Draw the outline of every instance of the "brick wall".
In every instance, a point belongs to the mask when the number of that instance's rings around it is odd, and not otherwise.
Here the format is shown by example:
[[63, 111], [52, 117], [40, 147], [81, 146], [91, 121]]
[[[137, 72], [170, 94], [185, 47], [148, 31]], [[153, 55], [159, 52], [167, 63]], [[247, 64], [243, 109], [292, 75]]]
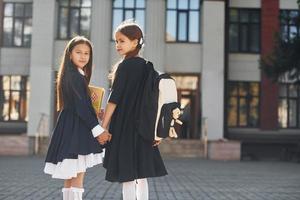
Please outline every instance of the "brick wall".
[[[272, 130], [277, 129], [278, 125], [278, 100], [277, 102], [278, 96], [278, 88], [277, 84], [275, 84], [262, 73], [261, 86], [261, 105], [260, 122], [262, 130]], [[275, 32], [279, 31], [279, 0], [262, 0], [261, 15], [262, 22], [261, 23], [261, 52], [262, 56], [269, 54], [272, 50], [274, 46], [274, 36]]]
[[233, 141], [223, 140], [225, 141], [219, 140], [221, 141], [209, 141], [208, 146], [208, 158], [212, 160], [222, 160], [226, 161], [233, 160], [239, 161], [241, 158], [241, 142], [239, 141]]
[[199, 140], [189, 140], [171, 139], [165, 139], [159, 147], [160, 153], [161, 151], [162, 156], [171, 157], [204, 157], [204, 143]]
[[0, 155], [28, 155], [28, 149], [29, 151], [28, 143], [28, 138], [25, 133], [21, 135], [1, 135], [0, 138]]

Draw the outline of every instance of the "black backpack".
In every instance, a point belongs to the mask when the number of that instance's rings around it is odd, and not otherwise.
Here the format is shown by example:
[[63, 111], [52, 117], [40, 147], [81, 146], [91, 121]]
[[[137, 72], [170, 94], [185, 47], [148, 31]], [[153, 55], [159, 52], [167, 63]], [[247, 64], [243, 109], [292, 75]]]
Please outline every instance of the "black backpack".
[[[144, 91], [141, 97], [141, 103], [138, 116], [138, 125], [137, 129], [139, 134], [145, 139], [153, 141], [168, 137], [177, 137], [174, 127], [174, 123], [176, 122], [180, 124], [181, 122], [177, 119], [179, 116], [178, 112], [180, 112], [180, 105], [177, 101], [177, 90], [176, 85], [174, 79], [170, 75], [166, 73], [160, 74], [155, 70], [151, 62], [147, 61], [146, 66], [148, 71], [148, 75], [144, 87]], [[173, 111], [176, 111], [176, 115], [174, 119]]]
[[175, 122], [176, 122], [180, 124], [182, 123], [178, 120], [180, 113], [180, 105], [178, 102], [177, 90], [176, 85], [174, 80], [169, 74], [165, 73], [159, 75], [157, 82], [159, 92], [158, 99], [158, 105], [157, 118], [155, 132], [155, 140], [158, 140], [162, 138], [173, 137], [171, 138], [176, 138], [178, 137], [176, 133], [174, 128]]

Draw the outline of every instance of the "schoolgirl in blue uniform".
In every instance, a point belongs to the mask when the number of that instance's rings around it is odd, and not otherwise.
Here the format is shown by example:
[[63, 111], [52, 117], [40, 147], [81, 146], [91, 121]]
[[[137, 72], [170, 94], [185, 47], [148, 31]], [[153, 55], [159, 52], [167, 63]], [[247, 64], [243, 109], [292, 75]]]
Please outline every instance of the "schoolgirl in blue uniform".
[[88, 85], [92, 74], [93, 52], [91, 42], [84, 37], [78, 36], [69, 41], [65, 49], [63, 59], [58, 73], [57, 84], [57, 105], [60, 112], [51, 140], [45, 162], [44, 172], [51, 175], [53, 178], [64, 179], [63, 200], [80, 200], [84, 191], [83, 186], [84, 173], [86, 172], [86, 169], [102, 163], [102, 149], [99, 143], [103, 144], [110, 139], [110, 135], [105, 129], [100, 126], [95, 112], [92, 106], [91, 99], [89, 94]]
[[123, 200], [148, 200], [149, 194], [147, 178], [152, 177], [165, 176], [167, 172], [161, 157], [157, 146], [159, 141], [148, 140], [144, 136], [148, 129], [142, 132], [138, 132], [140, 108], [147, 78], [153, 69], [149, 68], [147, 61], [139, 56], [139, 52], [143, 45], [143, 34], [139, 26], [135, 23], [127, 21], [123, 23], [116, 29], [115, 33], [116, 49], [122, 57], [122, 61], [118, 64], [114, 73], [112, 74], [113, 80], [112, 90], [106, 107], [102, 125], [105, 129], [109, 127], [109, 131], [112, 135], [112, 140], [106, 146], [104, 162], [104, 166], [107, 170], [106, 175], [106, 180], [113, 182], [118, 182], [122, 183], [122, 188]]

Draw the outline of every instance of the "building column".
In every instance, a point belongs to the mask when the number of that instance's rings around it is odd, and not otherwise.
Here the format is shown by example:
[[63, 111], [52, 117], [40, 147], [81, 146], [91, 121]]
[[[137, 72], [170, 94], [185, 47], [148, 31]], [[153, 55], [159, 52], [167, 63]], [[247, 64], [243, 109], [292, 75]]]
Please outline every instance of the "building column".
[[[166, 13], [165, 6], [165, 0], [157, 0], [153, 1], [151, 0], [147, 0], [146, 3], [145, 30], [144, 29], [145, 39], [145, 45], [147, 50], [145, 50], [144, 57], [153, 63], [156, 70], [163, 71], [165, 71], [165, 65], [164, 60], [165, 56], [165, 11]], [[155, 15], [152, 14], [155, 13]]]
[[106, 96], [108, 93], [108, 73], [111, 67], [110, 64], [110, 59], [111, 57], [110, 52], [111, 48], [110, 44], [111, 38], [111, 32], [110, 25], [112, 21], [111, 19], [112, 5], [111, 1], [103, 0], [93, 0], [92, 3], [91, 36], [91, 40], [94, 45], [94, 65], [93, 72], [91, 80], [91, 84], [102, 87], [106, 88]]
[[[4, 17], [3, 19], [4, 15], [4, 12], [0, 12], [0, 46], [2, 46], [3, 37], [2, 39], [3, 35], [2, 36], [3, 33], [3, 21]], [[0, 11], [4, 11], [4, 8], [3, 5], [4, 7], [3, 0], [0, 0]]]
[[224, 38], [225, 30], [225, 4], [224, 0], [204, 0], [203, 3], [202, 38], [203, 51], [202, 76], [201, 88], [202, 98], [202, 119], [206, 118], [207, 132], [207, 136], [209, 140], [216, 140], [224, 137], [224, 132], [224, 65], [224, 46], [225, 42]]
[[55, 33], [55, 15], [56, 1], [50, 0], [33, 0], [33, 31], [31, 49], [30, 84], [30, 93], [29, 116], [28, 128], [27, 133], [30, 139], [29, 150], [30, 153], [45, 151], [41, 149], [40, 143], [42, 138], [49, 138], [52, 119], [51, 118], [53, 107], [52, 97], [53, 89], [53, 50]]
[[[261, 93], [260, 126], [262, 130], [272, 130], [277, 129], [278, 125], [278, 85], [273, 83], [272, 81], [263, 74], [262, 73], [261, 84]], [[262, 22], [261, 23], [261, 55], [264, 56], [270, 54], [274, 46], [274, 36], [273, 38], [275, 32], [279, 31], [279, 0], [262, 0], [261, 15]]]

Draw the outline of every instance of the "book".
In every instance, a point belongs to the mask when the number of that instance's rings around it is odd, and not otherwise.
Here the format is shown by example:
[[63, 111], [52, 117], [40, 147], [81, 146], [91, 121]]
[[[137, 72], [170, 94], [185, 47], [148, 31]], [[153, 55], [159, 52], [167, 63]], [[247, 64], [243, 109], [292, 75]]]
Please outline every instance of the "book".
[[87, 87], [89, 87], [92, 103], [92, 105], [96, 113], [100, 113], [101, 112], [101, 108], [102, 102], [104, 96], [105, 90], [104, 88], [90, 85]]

